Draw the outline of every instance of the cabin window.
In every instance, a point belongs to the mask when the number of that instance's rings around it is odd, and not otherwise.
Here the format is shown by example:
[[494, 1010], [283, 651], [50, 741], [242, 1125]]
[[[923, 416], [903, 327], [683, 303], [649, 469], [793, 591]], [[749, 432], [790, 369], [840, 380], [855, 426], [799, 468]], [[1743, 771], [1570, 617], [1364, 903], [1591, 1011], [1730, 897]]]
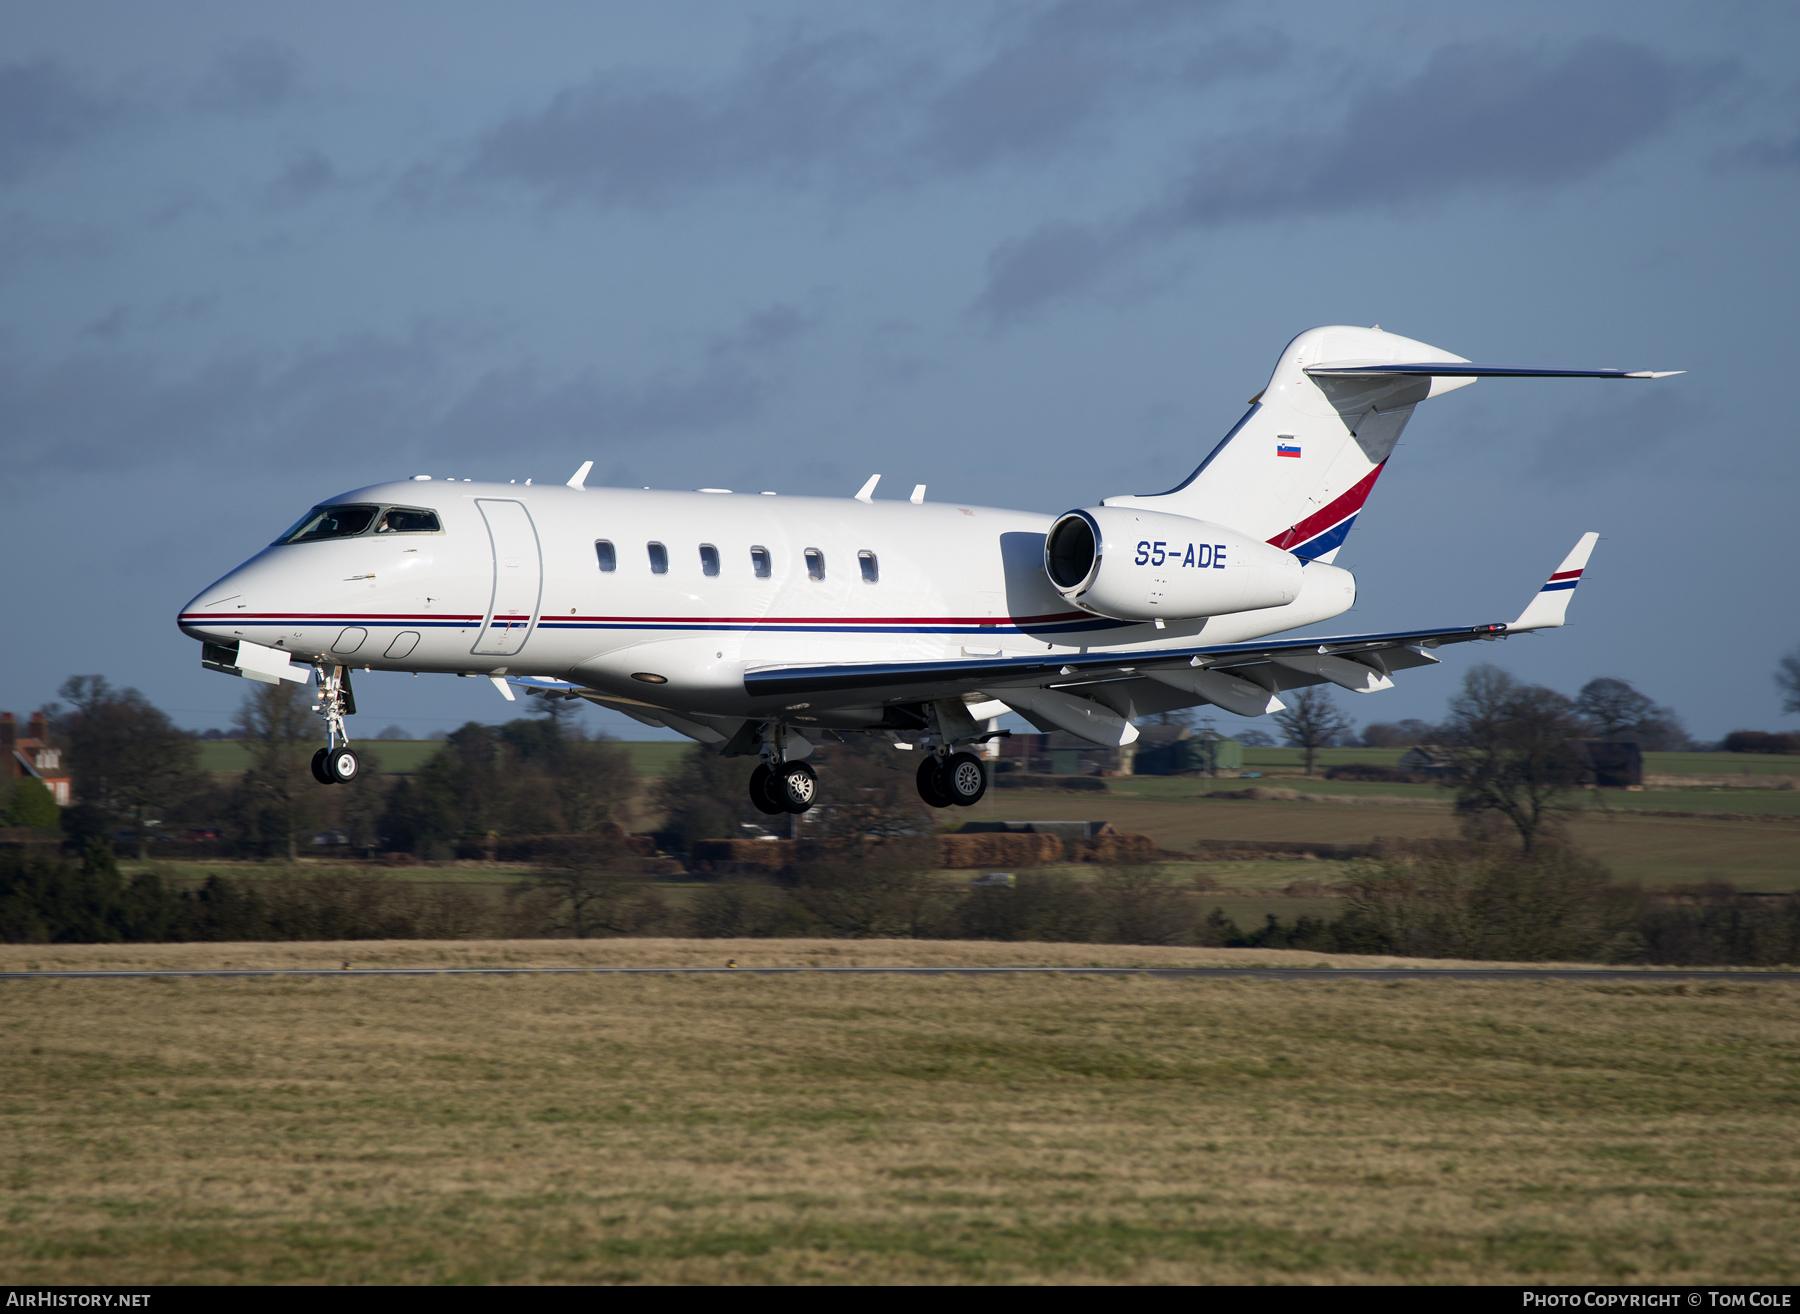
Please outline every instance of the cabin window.
[[825, 561], [823, 552], [816, 548], [807, 548], [804, 553], [809, 578], [815, 581], [822, 581], [825, 577]]
[[710, 577], [718, 576], [720, 572], [720, 559], [718, 549], [712, 544], [701, 544], [699, 550], [700, 558], [704, 575]]
[[755, 577], [761, 579], [769, 579], [772, 574], [772, 560], [770, 552], [766, 547], [758, 545], [751, 547], [750, 552]]
[[879, 572], [877, 557], [871, 550], [860, 550], [858, 554], [861, 576], [865, 583], [874, 584], [878, 582]]
[[373, 505], [328, 505], [313, 508], [276, 541], [277, 545], [347, 537], [364, 533], [374, 521], [379, 508]]
[[406, 507], [390, 507], [381, 517], [375, 532], [379, 534], [406, 533], [437, 533], [442, 531], [436, 511]]
[[614, 544], [609, 541], [601, 540], [595, 542], [595, 547], [600, 571], [608, 573], [616, 571], [617, 565], [617, 556]]
[[666, 574], [668, 570], [668, 554], [665, 545], [659, 542], [650, 542], [647, 546], [650, 565], [652, 573], [658, 575]]

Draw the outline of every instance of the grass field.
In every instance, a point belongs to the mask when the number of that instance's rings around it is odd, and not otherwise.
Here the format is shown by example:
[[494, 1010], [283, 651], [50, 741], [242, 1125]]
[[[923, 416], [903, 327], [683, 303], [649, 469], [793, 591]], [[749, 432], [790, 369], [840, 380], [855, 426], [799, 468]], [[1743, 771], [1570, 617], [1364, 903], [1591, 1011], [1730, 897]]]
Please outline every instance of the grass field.
[[[974, 819], [1015, 820], [1086, 818], [1109, 820], [1120, 830], [1147, 834], [1167, 851], [1186, 851], [1201, 839], [1365, 844], [1382, 837], [1431, 838], [1456, 834], [1456, 818], [1448, 807], [1429, 801], [1387, 806], [1178, 797], [1134, 797], [1121, 792], [1102, 795], [1062, 795], [1045, 792], [995, 790], [971, 810]], [[1800, 824], [1653, 817], [1586, 809], [1567, 828], [1573, 840], [1611, 866], [1617, 879], [1655, 886], [1725, 880], [1751, 891], [1787, 891], [1800, 887]]]
[[[5, 1160], [0, 1262], [12, 1283], [281, 1282], [1794, 1282], [1800, 985], [1754, 976], [1723, 984], [1204, 982], [1085, 978], [354, 978], [9, 982], [0, 1039]], [[329, 946], [82, 946], [96, 955], [314, 953]], [[1086, 946], [980, 946], [1053, 961], [1150, 952]], [[686, 943], [667, 952], [781, 953], [781, 944]], [[881, 954], [882, 944], [796, 947], [800, 952]], [[655, 942], [607, 942], [595, 949], [655, 957]], [[911, 958], [956, 947], [902, 945]]]
[[[1684, 775], [1707, 774], [1781, 774], [1800, 775], [1800, 755], [1746, 754], [1718, 752], [1680, 753], [1651, 752], [1642, 755], [1645, 773]], [[1406, 750], [1350, 747], [1317, 750], [1317, 763], [1324, 768], [1352, 763], [1370, 763], [1393, 766]], [[1301, 749], [1284, 747], [1244, 747], [1245, 770], [1275, 769], [1299, 771], [1303, 767], [1304, 755]]]

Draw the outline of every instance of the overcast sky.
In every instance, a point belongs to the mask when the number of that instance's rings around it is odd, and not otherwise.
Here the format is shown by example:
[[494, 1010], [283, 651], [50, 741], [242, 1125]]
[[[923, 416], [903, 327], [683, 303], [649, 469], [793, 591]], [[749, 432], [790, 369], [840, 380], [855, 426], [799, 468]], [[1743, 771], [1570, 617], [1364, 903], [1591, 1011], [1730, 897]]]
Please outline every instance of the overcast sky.
[[[1565, 630], [1457, 652], [1389, 694], [1339, 699], [1362, 720], [1439, 717], [1464, 668], [1482, 658], [1569, 692], [1597, 674], [1628, 678], [1708, 738], [1738, 727], [1786, 728], [1770, 672], [1800, 637], [1796, 542], [1796, 251], [1800, 214], [1800, 9], [1789, 3], [1112, 3], [707, 4], [103, 3], [0, 3], [0, 452], [5, 453], [6, 615], [0, 706], [26, 712], [78, 671], [138, 686], [186, 726], [225, 726], [243, 685], [205, 671], [173, 620], [179, 606], [327, 495], [407, 474], [558, 481], [592, 458], [599, 483], [849, 495], [876, 470], [888, 492], [1054, 512], [1180, 481], [1238, 417], [1293, 334], [1318, 324], [1376, 324], [1482, 362], [1690, 371], [1659, 383], [1488, 380], [1421, 407], [1339, 560], [1359, 576], [1360, 604], [1326, 633], [1509, 620], [1584, 529], [1603, 535]], [[362, 734], [394, 721], [417, 733], [508, 712], [486, 682], [381, 675], [359, 686]]]

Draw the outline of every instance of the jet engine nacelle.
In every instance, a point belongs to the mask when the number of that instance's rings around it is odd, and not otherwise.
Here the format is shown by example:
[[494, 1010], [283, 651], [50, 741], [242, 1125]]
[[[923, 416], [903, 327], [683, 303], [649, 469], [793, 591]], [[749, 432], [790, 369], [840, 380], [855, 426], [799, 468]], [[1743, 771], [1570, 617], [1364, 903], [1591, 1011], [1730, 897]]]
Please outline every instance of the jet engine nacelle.
[[1119, 620], [1194, 619], [1278, 607], [1292, 603], [1302, 592], [1302, 565], [1294, 555], [1230, 529], [1188, 517], [1129, 508], [1100, 506], [1071, 511], [1058, 520], [1045, 539], [1045, 567], [1051, 583], [1066, 601], [1092, 613]]

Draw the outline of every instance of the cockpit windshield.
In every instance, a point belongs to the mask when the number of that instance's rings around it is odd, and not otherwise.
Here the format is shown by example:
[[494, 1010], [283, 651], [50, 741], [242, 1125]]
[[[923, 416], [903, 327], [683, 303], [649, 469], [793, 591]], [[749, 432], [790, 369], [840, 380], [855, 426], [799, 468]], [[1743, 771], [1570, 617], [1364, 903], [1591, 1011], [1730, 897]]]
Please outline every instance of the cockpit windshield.
[[439, 533], [441, 529], [437, 513], [431, 510], [405, 507], [383, 507], [365, 504], [319, 506], [312, 509], [274, 543], [281, 545], [365, 535], [373, 527], [375, 534], [418, 533]]
[[380, 508], [370, 505], [317, 506], [310, 511], [287, 532], [276, 540], [277, 545], [353, 536], [366, 532]]
[[376, 528], [376, 534], [405, 533], [435, 533], [440, 531], [438, 517], [434, 511], [413, 508], [391, 507], [384, 512]]

